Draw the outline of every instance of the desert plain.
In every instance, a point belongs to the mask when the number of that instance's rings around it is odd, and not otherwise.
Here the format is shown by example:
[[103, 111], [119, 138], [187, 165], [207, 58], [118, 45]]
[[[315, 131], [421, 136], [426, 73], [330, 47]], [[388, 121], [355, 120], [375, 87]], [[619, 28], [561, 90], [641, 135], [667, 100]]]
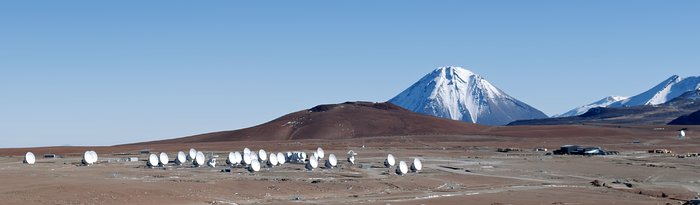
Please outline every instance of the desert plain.
[[[695, 127], [689, 127], [687, 139], [677, 139], [675, 126], [653, 127], [649, 126], [617, 127], [587, 125], [583, 126], [495, 127], [485, 132], [491, 134], [452, 135], [382, 136], [329, 140], [235, 141], [226, 142], [180, 143], [155, 142], [103, 147], [56, 147], [0, 149], [0, 199], [2, 204], [680, 204], [700, 193], [700, 157], [679, 158], [678, 156], [700, 151], [700, 137], [693, 137]], [[303, 164], [288, 163], [252, 173], [241, 166], [232, 166], [229, 173], [221, 171], [229, 167], [225, 163], [228, 152], [241, 151], [246, 147], [253, 150], [264, 149], [269, 152], [303, 151], [309, 153], [322, 146], [326, 153], [338, 156], [340, 163], [337, 168], [306, 170]], [[186, 151], [193, 147], [208, 154], [219, 155], [216, 167], [193, 167], [189, 164], [181, 166], [170, 164], [164, 167], [148, 168], [146, 164], [147, 155], [139, 153], [145, 149], [154, 153], [167, 152], [172, 158], [178, 151]], [[564, 144], [598, 146], [604, 149], [619, 151], [620, 155], [592, 156], [546, 155]], [[393, 168], [386, 168], [382, 163], [388, 153], [409, 164], [416, 158], [422, 159], [424, 169], [401, 176], [396, 174]], [[96, 150], [100, 157], [98, 163], [90, 166], [79, 165], [84, 150]], [[23, 156], [29, 150], [37, 155], [37, 163], [33, 165], [22, 164]], [[358, 153], [356, 164], [351, 164], [343, 159], [350, 149]], [[675, 153], [646, 153], [651, 149], [668, 149]], [[497, 148], [518, 148], [522, 151], [498, 152]], [[47, 153], [62, 155], [61, 158], [42, 158]], [[138, 157], [140, 161], [126, 162], [125, 157]], [[548, 148], [547, 152], [535, 151], [534, 148]]]

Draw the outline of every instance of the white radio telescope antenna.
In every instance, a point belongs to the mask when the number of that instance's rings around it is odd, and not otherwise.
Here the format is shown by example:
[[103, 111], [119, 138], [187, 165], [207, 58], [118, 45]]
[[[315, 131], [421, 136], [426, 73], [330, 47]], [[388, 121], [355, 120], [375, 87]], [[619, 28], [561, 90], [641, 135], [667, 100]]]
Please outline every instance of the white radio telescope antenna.
[[318, 158], [323, 159], [325, 154], [323, 149], [320, 147], [318, 147], [316, 152], [318, 156]]
[[236, 151], [235, 153], [234, 151], [234, 160], [235, 164], [241, 164], [241, 162], [243, 159], [243, 158], [240, 152]]
[[277, 156], [277, 160], [279, 165], [284, 165], [282, 164], [286, 163], [286, 158], [282, 152], [278, 152], [280, 153], [277, 153], [276, 158]]
[[86, 151], [83, 156], [82, 163], [85, 165], [91, 165], [97, 160], [95, 159], [96, 155], [93, 155], [92, 151]]
[[259, 154], [258, 157], [260, 161], [267, 161], [267, 153], [264, 149], [260, 149], [258, 153]]
[[410, 171], [416, 172], [420, 171], [422, 168], [422, 163], [419, 158], [414, 158], [414, 160], [410, 168], [412, 170]]
[[195, 156], [193, 163], [194, 166], [197, 167], [204, 166], [205, 164], [206, 158], [203, 152], [199, 151], [198, 151]]
[[185, 163], [187, 159], [187, 156], [183, 151], [179, 151], [175, 160], [175, 162], [177, 165], [181, 165]]
[[249, 171], [252, 172], [256, 172], [260, 171], [261, 166], [259, 161], [255, 160], [254, 162], [253, 160], [249, 167]]
[[408, 171], [408, 167], [405, 161], [401, 161], [400, 160], [399, 165], [396, 170], [396, 173], [399, 175], [405, 175]]
[[168, 153], [162, 152], [161, 152], [159, 156], [159, 165], [163, 167], [164, 166], [168, 164], [169, 162], [169, 158], [167, 154]]
[[190, 154], [188, 155], [187, 156], [187, 160], [189, 160], [194, 161], [196, 157], [197, 153], [197, 150], [193, 148], [191, 148], [188, 153]]
[[235, 164], [235, 156], [234, 152], [229, 152], [226, 162], [226, 164], [231, 165]]
[[328, 157], [328, 158], [325, 163], [326, 168], [330, 168], [329, 169], [337, 166], [337, 159], [335, 155], [334, 154], [330, 154]]
[[147, 166], [149, 167], [153, 167], [158, 166], [159, 162], [159, 157], [155, 154], [150, 154], [149, 158], [147, 162]]
[[268, 165], [271, 167], [278, 165], [278, 162], [277, 155], [273, 153], [271, 153], [268, 159], [269, 159], [268, 161]]
[[306, 169], [310, 171], [318, 167], [318, 159], [314, 157], [311, 157], [305, 166]]
[[29, 164], [31, 165], [35, 164], [36, 160], [36, 159], [35, 155], [31, 152], [27, 152], [25, 155], [25, 157], [23, 163]]
[[253, 161], [250, 153], [245, 153], [243, 156], [243, 164], [248, 165], [250, 165], [252, 161]]
[[392, 154], [388, 154], [386, 160], [384, 161], [384, 165], [387, 167], [391, 167], [395, 165], [395, 159], [393, 155]]
[[684, 139], [686, 136], [686, 134], [684, 130], [680, 130], [678, 136], [679, 139]]
[[245, 149], [244, 147], [243, 154], [250, 154], [251, 152], [251, 150], [250, 149], [246, 147]]

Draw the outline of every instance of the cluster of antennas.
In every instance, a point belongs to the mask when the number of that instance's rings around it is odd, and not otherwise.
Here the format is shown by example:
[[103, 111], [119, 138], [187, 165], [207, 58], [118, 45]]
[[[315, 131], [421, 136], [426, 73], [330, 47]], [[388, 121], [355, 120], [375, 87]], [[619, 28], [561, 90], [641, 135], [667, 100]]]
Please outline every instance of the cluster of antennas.
[[[255, 152], [246, 147], [242, 152], [229, 152], [225, 163], [230, 166], [242, 166], [251, 172], [258, 172], [264, 166], [271, 168], [277, 166], [283, 165], [286, 163], [293, 163], [304, 164], [307, 170], [312, 170], [318, 168], [321, 161], [325, 158], [323, 165], [326, 169], [331, 169], [338, 166], [338, 160], [335, 154], [330, 154], [326, 157], [325, 151], [319, 146], [313, 153], [309, 154], [301, 151], [275, 152], [269, 153], [263, 149]], [[164, 167], [171, 163], [179, 166], [191, 163], [193, 167], [209, 166], [216, 167], [216, 159], [213, 154], [209, 158], [202, 152], [192, 148], [188, 153], [181, 151], [178, 152], [174, 160], [170, 162], [170, 158], [166, 152], [160, 152], [159, 154], [151, 153], [146, 161], [147, 167]], [[88, 166], [94, 164], [99, 160], [96, 151], [85, 151], [81, 164]], [[29, 164], [33, 164], [37, 161], [35, 155], [31, 152], [27, 152], [25, 156], [24, 163]], [[350, 150], [347, 154], [347, 161], [351, 164], [355, 163], [356, 152]], [[392, 155], [391, 162], [391, 166], [393, 166], [394, 160]]]
[[[404, 161], [399, 161], [399, 165], [395, 168], [395, 172], [399, 175], [404, 175], [408, 173], [409, 171], [414, 172], [418, 172], [423, 169], [422, 168], [422, 163], [419, 158], [414, 158], [413, 162], [409, 168], [406, 162]], [[396, 159], [392, 154], [388, 154], [386, 159], [385, 159], [384, 164], [387, 168], [391, 168], [390, 169], [396, 165]]]

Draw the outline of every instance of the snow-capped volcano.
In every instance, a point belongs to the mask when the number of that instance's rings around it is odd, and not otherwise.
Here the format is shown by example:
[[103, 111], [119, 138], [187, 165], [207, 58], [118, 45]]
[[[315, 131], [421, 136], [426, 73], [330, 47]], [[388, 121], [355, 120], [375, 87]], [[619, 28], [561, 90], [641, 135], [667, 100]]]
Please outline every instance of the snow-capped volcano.
[[470, 71], [460, 67], [441, 67], [431, 72], [389, 101], [394, 104], [415, 112], [431, 115], [439, 117], [488, 125], [504, 125], [512, 121], [525, 119], [548, 118], [544, 113], [512, 97], [497, 88], [480, 76]]
[[628, 97], [616, 96], [609, 96], [590, 104], [575, 108], [565, 113], [557, 115], [552, 116], [555, 117], [562, 117], [577, 116], [582, 114], [588, 111], [589, 109], [599, 107], [605, 107], [609, 106], [609, 105], [622, 100], [628, 99]]
[[682, 78], [678, 75], [674, 75], [652, 88], [640, 94], [621, 101], [619, 101], [609, 105], [609, 107], [625, 107], [643, 105], [656, 105], [665, 103], [687, 92], [700, 89], [700, 76], [697, 76]]

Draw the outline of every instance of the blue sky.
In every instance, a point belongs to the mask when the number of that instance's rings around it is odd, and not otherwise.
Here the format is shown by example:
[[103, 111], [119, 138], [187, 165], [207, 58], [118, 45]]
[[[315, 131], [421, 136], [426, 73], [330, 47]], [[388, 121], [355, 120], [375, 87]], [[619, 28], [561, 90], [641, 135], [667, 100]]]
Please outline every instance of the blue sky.
[[509, 94], [551, 115], [612, 95], [634, 95], [647, 89], [674, 74], [699, 76], [700, 60], [700, 1], [487, 1], [296, 1], [260, 2], [210, 1], [205, 2], [141, 1], [99, 2], [93, 1], [25, 1], [0, 3], [0, 137], [4, 140], [0, 147], [67, 145], [107, 145], [178, 137], [207, 132], [242, 128], [266, 122], [284, 114], [321, 104], [360, 100], [386, 101], [438, 66], [454, 65], [466, 67], [481, 75]]

